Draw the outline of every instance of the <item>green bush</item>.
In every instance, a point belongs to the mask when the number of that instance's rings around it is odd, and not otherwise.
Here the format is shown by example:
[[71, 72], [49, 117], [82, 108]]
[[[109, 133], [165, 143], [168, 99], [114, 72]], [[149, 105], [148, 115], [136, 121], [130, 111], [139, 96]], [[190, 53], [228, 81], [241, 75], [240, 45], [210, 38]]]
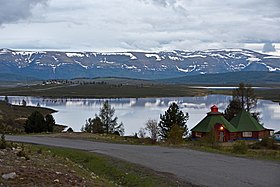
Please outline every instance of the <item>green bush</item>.
[[274, 139], [266, 137], [267, 138], [264, 138], [260, 141], [250, 146], [250, 148], [255, 149], [260, 149], [262, 148], [267, 149], [271, 149], [275, 150], [278, 149], [278, 145], [277, 147], [276, 142]]
[[55, 125], [55, 121], [52, 115], [48, 114], [46, 117], [46, 119], [39, 111], [35, 111], [29, 116], [24, 125], [25, 132], [28, 133], [34, 133], [49, 132], [53, 132], [53, 126]]
[[5, 136], [6, 135], [2, 134], [0, 142], [0, 149], [6, 149], [7, 145], [5, 138]]
[[233, 147], [232, 152], [238, 154], [246, 154], [248, 150], [248, 146], [246, 145], [245, 141], [236, 141], [233, 145]]
[[171, 129], [167, 134], [167, 138], [166, 142], [170, 144], [174, 144], [174, 145], [178, 144], [182, 144], [184, 141], [183, 136], [184, 132], [184, 128], [176, 124], [174, 124], [171, 128]]

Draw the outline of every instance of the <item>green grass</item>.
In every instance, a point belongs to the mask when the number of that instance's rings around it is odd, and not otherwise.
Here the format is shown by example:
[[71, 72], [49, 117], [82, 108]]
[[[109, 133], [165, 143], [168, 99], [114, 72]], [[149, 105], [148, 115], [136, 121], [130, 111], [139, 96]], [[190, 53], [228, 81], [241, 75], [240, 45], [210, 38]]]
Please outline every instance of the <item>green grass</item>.
[[152, 170], [133, 164], [106, 156], [99, 154], [83, 151], [72, 149], [64, 148], [60, 148], [41, 146], [34, 146], [44, 152], [49, 151], [54, 155], [68, 159], [77, 164], [80, 165], [87, 170], [93, 172], [98, 176], [108, 181], [112, 184], [123, 186], [139, 186], [143, 187], [156, 186], [180, 186], [181, 182], [177, 182], [176, 178], [170, 175], [165, 174], [156, 172]]
[[139, 138], [132, 136], [120, 136], [112, 134], [98, 134], [90, 133], [78, 132], [74, 132], [72, 133], [52, 133], [54, 134], [47, 133], [43, 133], [37, 134], [39, 133], [31, 134], [26, 134], [26, 136], [46, 136], [51, 137], [62, 138], [77, 139], [88, 140], [98, 142], [115, 143], [122, 144], [141, 145], [155, 145], [155, 143], [149, 138]]
[[228, 146], [223, 146], [223, 144], [217, 144], [217, 146], [212, 147], [212, 146], [204, 144], [202, 144], [202, 145], [196, 142], [188, 142], [180, 146], [181, 147], [188, 148], [200, 151], [208, 152], [212, 153], [223, 154], [230, 156], [235, 156], [240, 157], [257, 159], [264, 160], [280, 161], [280, 149], [275, 150], [271, 149], [261, 148], [263, 149], [252, 149], [248, 147], [248, 150], [244, 152], [242, 150], [239, 154], [239, 152], [235, 152], [233, 148], [233, 144], [237, 142], [232, 143], [232, 145]]

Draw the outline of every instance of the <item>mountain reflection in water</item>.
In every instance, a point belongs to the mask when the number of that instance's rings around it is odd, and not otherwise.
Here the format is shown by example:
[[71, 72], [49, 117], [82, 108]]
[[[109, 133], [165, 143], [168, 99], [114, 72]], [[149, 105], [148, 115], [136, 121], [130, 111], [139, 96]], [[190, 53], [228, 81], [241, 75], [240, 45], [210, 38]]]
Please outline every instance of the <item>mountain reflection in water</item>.
[[[63, 98], [55, 99], [35, 97], [9, 96], [9, 101], [13, 104], [20, 105], [23, 99], [27, 102], [27, 105], [35, 106], [38, 104], [43, 107], [48, 107], [60, 111], [52, 115], [58, 124], [64, 124], [71, 127], [76, 131], [80, 131], [81, 126], [85, 124], [86, 119], [94, 117], [95, 113], [99, 113], [100, 107], [105, 100], [109, 100], [110, 105], [115, 108], [115, 114], [118, 118], [119, 122], [123, 121], [125, 128], [125, 135], [131, 135], [138, 131], [140, 128], [145, 126], [145, 122], [149, 119], [154, 119], [159, 120], [159, 116], [164, 113], [172, 102], [177, 102], [183, 112], [188, 112], [190, 117], [187, 123], [189, 129], [196, 125], [200, 120], [204, 118], [207, 112], [209, 112], [211, 106], [214, 104], [218, 106], [220, 112], [223, 112], [232, 96], [218, 95], [208, 95], [210, 96], [198, 97], [156, 98], [131, 98], [109, 99], [83, 99]], [[266, 100], [258, 100], [257, 109], [261, 114], [262, 122], [266, 128], [271, 128], [277, 131], [280, 130], [280, 107], [278, 103]], [[3, 100], [3, 95], [0, 99]]]

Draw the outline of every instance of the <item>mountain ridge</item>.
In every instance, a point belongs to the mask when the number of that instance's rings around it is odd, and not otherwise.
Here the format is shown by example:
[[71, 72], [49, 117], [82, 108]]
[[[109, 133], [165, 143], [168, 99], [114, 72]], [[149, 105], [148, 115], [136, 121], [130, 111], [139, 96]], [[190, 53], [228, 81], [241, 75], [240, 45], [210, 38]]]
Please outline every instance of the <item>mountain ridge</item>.
[[34, 77], [42, 80], [51, 79], [69, 79], [81, 77], [93, 78], [98, 77], [109, 77], [107, 76], [134, 78], [147, 79], [161, 79], [179, 77], [193, 75], [214, 74], [249, 71], [252, 72], [280, 72], [280, 57], [276, 56], [259, 53], [248, 49], [212, 49], [201, 51], [188, 51], [176, 50], [169, 52], [73, 52], [51, 51], [29, 51], [5, 49], [0, 49], [0, 74], [13, 74], [19, 77]]

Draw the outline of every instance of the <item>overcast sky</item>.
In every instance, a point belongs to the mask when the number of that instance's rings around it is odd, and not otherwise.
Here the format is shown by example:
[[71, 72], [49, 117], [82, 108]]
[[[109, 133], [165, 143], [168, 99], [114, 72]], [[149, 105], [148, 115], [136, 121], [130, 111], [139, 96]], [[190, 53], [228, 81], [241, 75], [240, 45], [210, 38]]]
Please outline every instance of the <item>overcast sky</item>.
[[275, 45], [280, 51], [280, 0], [0, 0], [0, 48], [50, 50], [85, 51], [165, 51], [178, 49], [185, 50], [200, 50], [212, 48], [245, 48], [261, 50], [264, 44], [273, 50]]

